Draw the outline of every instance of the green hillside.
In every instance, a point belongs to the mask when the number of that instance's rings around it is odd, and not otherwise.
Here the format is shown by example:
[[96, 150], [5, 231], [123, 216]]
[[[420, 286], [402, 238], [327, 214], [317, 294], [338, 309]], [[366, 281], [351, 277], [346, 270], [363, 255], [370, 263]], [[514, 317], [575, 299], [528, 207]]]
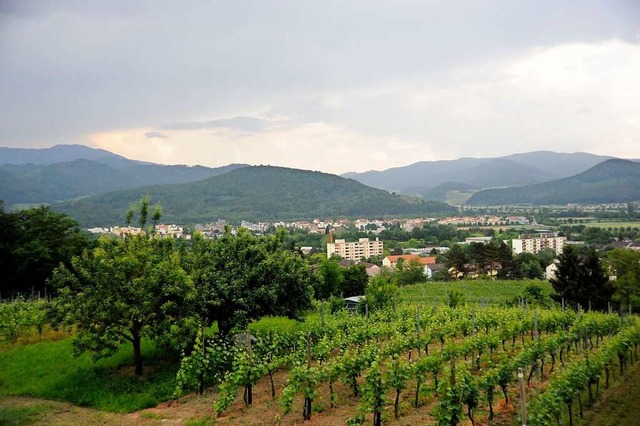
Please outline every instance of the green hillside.
[[411, 202], [384, 191], [368, 187], [355, 181], [324, 173], [268, 166], [242, 167], [241, 168], [206, 180], [185, 184], [159, 185], [98, 195], [55, 205], [55, 209], [69, 214], [86, 226], [113, 225], [123, 222], [124, 215], [130, 204], [136, 201], [144, 194], [150, 194], [153, 203], [160, 203], [164, 209], [164, 221], [180, 223], [200, 223], [222, 218], [233, 221], [248, 220], [295, 220], [320, 218], [359, 217], [376, 217], [424, 214], [450, 214], [455, 210], [446, 204], [419, 200]]
[[496, 205], [519, 204], [535, 204], [540, 205], [578, 203], [594, 204], [624, 202], [640, 200], [640, 163], [628, 160], [610, 159], [593, 167], [586, 171], [575, 176], [539, 184], [508, 188], [483, 190], [476, 193], [467, 201], [467, 205]]
[[157, 184], [184, 183], [200, 180], [224, 173], [244, 165], [230, 165], [218, 168], [211, 168], [198, 166], [142, 164], [129, 160], [123, 160], [129, 162], [126, 167], [117, 167], [97, 161], [82, 159], [77, 159], [72, 161], [49, 164], [8, 164], [0, 165], [0, 197], [8, 207], [20, 203], [52, 203], [90, 195]]

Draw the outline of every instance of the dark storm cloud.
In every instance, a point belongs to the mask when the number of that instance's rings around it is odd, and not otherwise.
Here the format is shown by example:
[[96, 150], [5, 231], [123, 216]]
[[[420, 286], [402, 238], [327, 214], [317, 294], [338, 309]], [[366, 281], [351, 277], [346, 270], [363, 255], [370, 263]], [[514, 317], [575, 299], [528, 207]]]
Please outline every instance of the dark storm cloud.
[[163, 134], [158, 132], [152, 131], [145, 133], [145, 137], [151, 139], [157, 138], [160, 139], [165, 139], [166, 137], [167, 136]]
[[[303, 122], [324, 122], [359, 132], [382, 134], [391, 109], [401, 111], [409, 107], [364, 101], [339, 108], [323, 102], [321, 94], [349, 92], [419, 77], [435, 82], [452, 69], [537, 47], [548, 47], [564, 43], [594, 43], [614, 38], [637, 43], [640, 11], [637, 0], [617, 0], [517, 1], [513, 0], [463, 1], [323, 1], [311, 2], [209, 1], [170, 2], [117, 0], [91, 2], [76, 0], [44, 1], [0, 0], [0, 142], [12, 146], [39, 146], [80, 141], [87, 134], [134, 128], [155, 129], [159, 123], [176, 123], [184, 129], [226, 127], [259, 133], [266, 123], [249, 115], [264, 115], [270, 112]], [[386, 131], [402, 131], [404, 137], [421, 138], [424, 129], [399, 121]], [[237, 117], [196, 123], [197, 117]], [[352, 116], [359, 111], [366, 111], [366, 115]]]

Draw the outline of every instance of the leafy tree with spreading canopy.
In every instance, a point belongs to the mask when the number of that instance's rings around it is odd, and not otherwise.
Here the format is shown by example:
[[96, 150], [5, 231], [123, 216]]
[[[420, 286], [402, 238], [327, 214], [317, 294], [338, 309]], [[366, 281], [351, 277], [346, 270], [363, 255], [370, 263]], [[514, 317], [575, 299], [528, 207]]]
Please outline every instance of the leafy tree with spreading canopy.
[[[141, 232], [136, 235], [128, 235], [121, 239], [101, 239], [96, 248], [72, 259], [69, 267], [62, 265], [54, 271], [53, 283], [59, 293], [59, 297], [55, 299], [53, 309], [76, 325], [77, 333], [74, 339], [74, 353], [77, 355], [85, 351], [92, 351], [96, 359], [112, 355], [125, 342], [131, 342], [133, 346], [135, 373], [140, 376], [143, 371], [143, 359], [141, 349], [141, 340], [143, 335], [168, 345], [172, 344], [180, 346], [187, 330], [197, 330], [197, 325], [189, 305], [195, 298], [195, 289], [189, 276], [181, 265], [181, 260], [172, 240], [156, 237], [153, 228], [146, 228], [149, 211], [149, 198], [144, 196], [139, 206]], [[157, 209], [153, 214], [154, 228], [161, 215], [161, 210]], [[134, 213], [132, 208], [127, 217], [127, 222], [131, 223]]]
[[218, 322], [219, 329], [224, 336], [235, 327], [242, 329], [247, 326], [249, 321], [267, 315], [297, 317], [304, 310], [310, 307], [316, 278], [307, 261], [297, 253], [284, 249], [285, 236], [283, 231], [267, 236], [254, 236], [245, 229], [241, 229], [236, 236], [227, 231], [220, 239], [208, 240], [198, 236], [194, 239], [192, 252], [187, 257], [186, 268], [196, 288], [199, 316], [209, 323]]

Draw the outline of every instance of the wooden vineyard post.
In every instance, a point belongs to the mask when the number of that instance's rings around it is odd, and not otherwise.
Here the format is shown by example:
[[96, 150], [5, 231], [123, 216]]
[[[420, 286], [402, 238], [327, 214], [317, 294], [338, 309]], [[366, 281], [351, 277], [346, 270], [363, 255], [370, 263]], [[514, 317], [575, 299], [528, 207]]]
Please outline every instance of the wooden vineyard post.
[[[303, 412], [303, 420], [311, 420], [312, 406], [312, 402], [311, 398], [307, 395], [305, 395], [304, 405]], [[307, 381], [309, 382], [310, 378], [311, 360], [311, 336], [310, 331], [307, 335]]]
[[[247, 385], [245, 389], [245, 402], [247, 406], [252, 406], [252, 395], [251, 374], [250, 369], [247, 374], [250, 376], [247, 379]], [[246, 334], [247, 346], [246, 344], [248, 359], [251, 364], [252, 351], [251, 342], [251, 333], [247, 329]]]
[[420, 330], [421, 332], [420, 317], [419, 309], [420, 308], [416, 307], [416, 318], [417, 338], [417, 342], [418, 358], [420, 358], [421, 354], [421, 335]]
[[517, 375], [519, 380], [520, 388], [520, 400], [521, 410], [522, 422], [522, 426], [526, 426], [527, 424], [526, 403], [525, 399], [525, 395], [524, 378], [523, 369], [519, 367], [517, 371]]

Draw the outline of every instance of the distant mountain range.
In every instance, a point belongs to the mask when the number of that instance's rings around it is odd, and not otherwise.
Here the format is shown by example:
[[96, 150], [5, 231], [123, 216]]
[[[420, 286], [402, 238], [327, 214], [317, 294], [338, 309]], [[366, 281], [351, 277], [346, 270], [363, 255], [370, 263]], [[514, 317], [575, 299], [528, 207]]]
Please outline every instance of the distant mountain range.
[[547, 151], [539, 151], [494, 158], [463, 158], [456, 160], [434, 161], [423, 161], [403, 167], [392, 168], [382, 171], [372, 171], [361, 173], [347, 173], [342, 175], [356, 180], [367, 185], [404, 194], [419, 195], [426, 199], [444, 200], [442, 191], [433, 189], [445, 184], [451, 187], [455, 186], [478, 189], [497, 187], [519, 186], [549, 181], [578, 174], [612, 157], [595, 155], [586, 153], [558, 153]]
[[168, 185], [159, 185], [113, 192], [62, 203], [54, 205], [55, 210], [64, 212], [79, 220], [84, 226], [95, 226], [122, 223], [129, 205], [138, 200], [144, 194], [149, 194], [152, 202], [162, 204], [164, 212], [164, 220], [176, 223], [198, 223], [209, 222], [219, 218], [235, 221], [246, 220], [300, 220], [316, 218], [365, 217], [384, 217], [408, 215], [452, 214], [457, 210], [445, 204], [416, 199], [408, 200], [404, 197], [366, 186], [356, 181], [325, 173], [268, 166], [255, 166], [241, 168], [198, 182]]
[[511, 205], [515, 204], [560, 205], [570, 203], [610, 203], [634, 201], [640, 200], [640, 163], [634, 161], [618, 159], [609, 159], [575, 176], [538, 184], [519, 187], [483, 190], [473, 194], [466, 204], [471, 205]]
[[7, 206], [29, 203], [52, 203], [84, 196], [99, 194], [116, 190], [133, 188], [155, 184], [167, 184], [193, 182], [221, 174], [248, 165], [234, 164], [217, 168], [210, 168], [201, 166], [161, 165], [131, 160], [103, 150], [90, 148], [79, 145], [59, 145], [48, 149], [28, 149], [0, 148], [0, 197]]
[[387, 170], [345, 174], [341, 177], [323, 173], [277, 167], [253, 167], [239, 163], [217, 168], [199, 166], [161, 165], [132, 160], [106, 151], [78, 145], [61, 145], [46, 149], [0, 148], [0, 198], [8, 209], [30, 204], [47, 203], [74, 216], [87, 226], [121, 224], [128, 206], [147, 193], [165, 208], [165, 220], [183, 223], [196, 223], [214, 220], [219, 217], [231, 220], [286, 220], [337, 217], [381, 217], [408, 215], [450, 214], [456, 210], [440, 202], [447, 200], [454, 204], [484, 205], [624, 202], [640, 200], [638, 163], [585, 153], [566, 154], [543, 151], [492, 158], [463, 158], [458, 160], [422, 162]]

